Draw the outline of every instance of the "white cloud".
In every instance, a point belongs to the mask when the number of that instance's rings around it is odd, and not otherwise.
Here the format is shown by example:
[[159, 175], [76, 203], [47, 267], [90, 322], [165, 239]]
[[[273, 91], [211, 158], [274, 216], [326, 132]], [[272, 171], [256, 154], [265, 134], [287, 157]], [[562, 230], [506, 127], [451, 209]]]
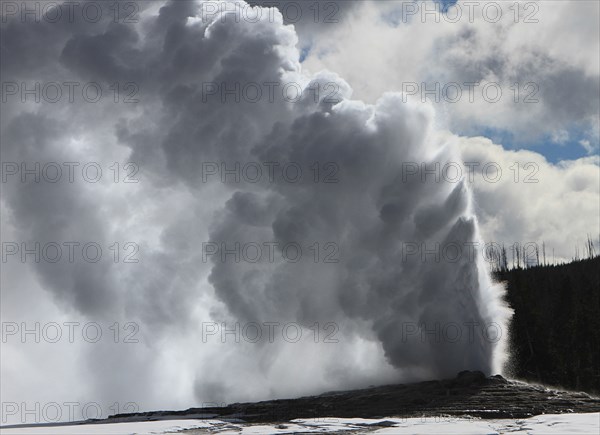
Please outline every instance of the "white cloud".
[[[571, 129], [584, 130], [596, 124], [600, 111], [597, 95], [600, 91], [600, 51], [597, 21], [599, 3], [585, 0], [575, 5], [570, 1], [502, 3], [502, 18], [494, 24], [492, 13], [497, 2], [458, 3], [463, 17], [452, 23], [444, 15], [422, 14], [432, 7], [433, 2], [360, 2], [354, 14], [347, 15], [334, 29], [331, 37], [316, 42], [304, 64], [313, 71], [325, 67], [339, 72], [355, 90], [355, 97], [374, 102], [383, 92], [391, 90], [408, 91], [417, 99], [431, 101], [439, 97], [438, 120], [448, 129], [474, 135], [486, 128], [506, 130], [514, 134], [516, 143], [526, 143], [537, 140], [553, 131]], [[416, 15], [407, 15], [407, 4], [417, 8]], [[456, 87], [451, 84], [459, 84], [462, 98], [456, 98]], [[390, 16], [399, 16], [397, 25], [391, 24]], [[441, 90], [428, 95], [426, 90], [435, 90], [436, 82]], [[520, 9], [519, 22], [515, 24], [515, 12]], [[502, 94], [496, 102], [498, 88]], [[468, 83], [481, 83], [476, 88]], [[597, 142], [597, 136], [588, 140]]]
[[551, 137], [552, 142], [560, 145], [564, 145], [569, 139], [569, 134], [567, 130], [557, 130], [552, 132]]
[[[599, 160], [596, 156], [551, 164], [539, 153], [523, 150], [515, 151], [507, 150], [486, 138], [460, 138], [463, 161], [481, 163], [473, 172], [474, 178], [472, 186], [474, 191], [476, 212], [478, 216], [483, 237], [487, 241], [509, 245], [516, 242], [523, 244], [532, 242], [541, 246], [545, 242], [548, 258], [553, 251], [557, 261], [570, 260], [574, 257], [576, 247], [582, 251], [589, 234], [598, 247], [600, 233], [600, 202], [600, 176]], [[502, 169], [502, 173], [496, 182], [495, 176], [483, 177], [483, 169], [486, 164], [492, 164]]]
[[589, 140], [580, 140], [579, 143], [586, 151], [589, 154], [593, 154], [595, 151], [597, 147], [595, 147], [591, 144]]

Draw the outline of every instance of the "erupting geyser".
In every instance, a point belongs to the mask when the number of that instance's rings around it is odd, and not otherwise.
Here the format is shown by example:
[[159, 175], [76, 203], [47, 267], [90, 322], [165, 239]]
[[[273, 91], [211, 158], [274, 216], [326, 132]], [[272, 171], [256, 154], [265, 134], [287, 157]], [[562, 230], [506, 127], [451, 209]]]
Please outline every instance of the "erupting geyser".
[[[232, 83], [279, 83], [283, 89], [301, 85], [301, 92], [292, 92], [296, 100], [276, 91], [268, 104], [227, 104], [222, 108], [235, 117], [208, 115], [215, 107], [198, 104], [199, 96], [189, 99], [190, 107], [181, 107], [178, 126], [182, 131], [197, 122], [210, 123], [213, 134], [201, 138], [203, 146], [194, 149], [199, 160], [242, 162], [295, 162], [292, 173], [333, 163], [330, 183], [315, 179], [312, 172], [297, 180], [276, 171], [241, 190], [230, 176], [232, 194], [210, 228], [213, 268], [209, 278], [219, 299], [225, 303], [230, 314], [240, 322], [257, 324], [297, 322], [307, 328], [332, 322], [340, 327], [340, 348], [355, 342], [357, 338], [380, 343], [388, 362], [398, 369], [403, 379], [452, 376], [464, 369], [479, 370], [489, 374], [500, 371], [508, 311], [501, 301], [502, 288], [492, 283], [481, 255], [476, 219], [471, 208], [471, 195], [465, 180], [452, 182], [436, 177], [406, 176], [406, 162], [429, 168], [462, 161], [452, 139], [441, 139], [432, 128], [434, 113], [429, 106], [404, 102], [400, 94], [386, 93], [374, 106], [351, 100], [351, 87], [334, 73], [323, 73], [310, 77], [301, 73], [293, 28], [269, 22], [267, 13], [262, 14], [265, 19], [253, 24], [228, 22], [227, 16], [216, 16], [211, 22], [188, 24], [187, 31], [202, 34], [202, 51], [210, 51], [220, 34], [239, 42], [222, 54], [221, 64], [236, 65], [246, 61], [249, 52], [262, 58], [259, 71], [239, 69], [233, 77], [230, 71], [212, 71], [205, 78], [216, 85], [205, 100], [233, 101], [222, 88], [234, 89]], [[253, 245], [255, 262], [237, 260], [223, 251], [266, 241], [274, 242], [279, 248], [300, 242], [300, 248], [322, 249], [329, 244], [336, 261], [315, 260], [313, 251], [291, 261], [279, 255], [269, 259]], [[450, 255], [449, 247], [460, 247]]]
[[[32, 264], [45, 286], [56, 294], [58, 303], [69, 305], [91, 320], [137, 322], [146, 347], [124, 348], [113, 359], [102, 344], [84, 349], [106, 404], [139, 393], [133, 400], [157, 399], [195, 393], [200, 402], [249, 400], [384, 383], [451, 377], [463, 370], [500, 371], [509, 310], [501, 303], [502, 287], [492, 283], [481, 250], [468, 182], [405, 172], [406, 168], [427, 168], [462, 162], [453, 136], [436, 132], [432, 106], [404, 101], [400, 93], [387, 93], [372, 105], [351, 99], [351, 87], [331, 71], [311, 74], [302, 70], [294, 26], [284, 25], [280, 12], [255, 7], [252, 20], [236, 19], [230, 2], [221, 12], [203, 13], [203, 2], [172, 1], [145, 14], [137, 27], [102, 21], [81, 33], [75, 25], [61, 27], [41, 54], [24, 63], [15, 58], [2, 65], [8, 81], [19, 71], [35, 70], [42, 61], [48, 77], [66, 77], [102, 83], [137, 83], [141, 105], [76, 102], [42, 113], [22, 111], [5, 121], [3, 156], [7, 161], [82, 161], [137, 162], [143, 182], [115, 193], [114, 183], [80, 184], [61, 189], [2, 186], [6, 203], [15, 217], [15, 239], [47, 241], [59, 236], [69, 240], [103, 239], [108, 247], [116, 240], [135, 240], [140, 246], [140, 262], [134, 265], [111, 262], [111, 258], [76, 268], [65, 265]], [[11, 22], [2, 38], [9, 42], [23, 39], [18, 32], [48, 33], [48, 23], [26, 28]], [[205, 343], [206, 323], [224, 330], [225, 343]], [[78, 104], [86, 104], [102, 115], [99, 125]], [[27, 213], [31, 204], [47, 204], [48, 213]], [[100, 211], [96, 202], [110, 196], [116, 202]], [[159, 372], [167, 389], [155, 386]], [[240, 330], [251, 337], [236, 343]], [[93, 52], [109, 53], [98, 61]]]

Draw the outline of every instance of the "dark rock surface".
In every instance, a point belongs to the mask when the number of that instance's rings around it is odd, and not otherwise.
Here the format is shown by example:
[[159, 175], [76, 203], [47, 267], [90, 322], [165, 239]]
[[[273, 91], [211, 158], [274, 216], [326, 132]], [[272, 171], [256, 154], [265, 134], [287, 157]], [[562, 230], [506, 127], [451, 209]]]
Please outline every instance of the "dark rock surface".
[[[461, 417], [473, 417], [485, 419], [522, 418], [545, 414], [600, 412], [600, 398], [591, 396], [586, 393], [560, 391], [516, 381], [507, 380], [498, 375], [485, 377], [483, 373], [464, 371], [453, 379], [374, 387], [359, 390], [332, 392], [294, 399], [274, 400], [252, 403], [236, 403], [225, 407], [203, 408], [192, 408], [180, 411], [157, 411], [115, 415], [103, 420], [90, 420], [77, 422], [22, 426], [48, 426], [147, 421], [179, 419], [215, 419], [233, 423], [278, 423], [283, 425], [293, 419], [358, 418]], [[384, 421], [375, 424], [381, 427], [394, 424]]]
[[498, 375], [486, 378], [482, 372], [461, 372], [455, 379], [375, 387], [359, 390], [335, 392], [295, 399], [274, 400], [252, 403], [239, 403], [217, 408], [193, 408], [183, 411], [164, 411], [110, 416], [108, 421], [134, 421], [173, 418], [210, 418], [257, 423], [285, 422], [297, 418], [320, 418], [327, 417], [350, 418], [414, 417], [447, 415], [452, 416], [468, 416], [493, 419], [506, 418], [524, 418], [541, 414], [600, 412], [600, 399], [584, 393], [560, 391], [516, 381], [507, 380]]

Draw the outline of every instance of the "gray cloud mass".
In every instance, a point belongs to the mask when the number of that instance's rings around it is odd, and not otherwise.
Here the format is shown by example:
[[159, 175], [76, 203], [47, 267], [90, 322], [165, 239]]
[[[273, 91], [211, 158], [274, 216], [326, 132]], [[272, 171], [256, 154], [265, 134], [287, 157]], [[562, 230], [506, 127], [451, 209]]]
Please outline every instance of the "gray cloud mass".
[[[23, 183], [15, 176], [2, 186], [4, 241], [95, 241], [106, 247], [117, 241], [135, 241], [139, 246], [139, 264], [114, 263], [109, 250], [98, 263], [30, 262], [25, 265], [41, 289], [39, 300], [70, 315], [101, 322], [138, 322], [142, 344], [119, 354], [101, 345], [82, 348], [82, 357], [92, 374], [71, 382], [92, 384], [90, 396], [109, 401], [130, 394], [145, 408], [179, 406], [193, 394], [197, 402], [265, 398], [376, 383], [451, 376], [467, 368], [492, 373], [501, 369], [504, 342], [491, 340], [476, 326], [471, 340], [425, 340], [417, 333], [405, 338], [405, 325], [492, 324], [505, 328], [509, 313], [501, 301], [502, 287], [492, 283], [483, 259], [462, 257], [458, 262], [424, 262], [419, 255], [405, 258], [404, 243], [469, 244], [480, 240], [469, 185], [402, 180], [404, 161], [447, 162], [460, 160], [459, 146], [436, 136], [434, 110], [428, 105], [402, 102], [400, 94], [386, 93], [373, 105], [351, 99], [352, 88], [334, 72], [304, 73], [300, 64], [297, 32], [277, 14], [274, 23], [265, 16], [257, 22], [200, 19], [201, 2], [169, 1], [140, 8], [140, 23], [43, 23], [38, 27], [12, 18], [1, 26], [2, 76], [4, 81], [98, 82], [108, 93], [100, 102], [22, 103], [17, 96], [2, 105], [2, 162], [99, 162], [106, 172], [100, 183], [36, 183], [31, 176]], [[202, 322], [297, 323], [307, 330], [313, 325], [338, 325], [337, 344], [263, 342], [211, 347], [200, 342]], [[287, 101], [279, 90], [257, 102], [222, 100], [219, 94], [207, 96], [206, 82], [232, 87], [249, 83], [297, 83], [304, 90], [298, 102]], [[203, 244], [223, 245], [275, 243], [274, 260], [235, 261], [233, 256], [203, 258]], [[257, 161], [265, 172], [258, 182], [236, 182], [233, 176], [205, 178], [206, 162], [233, 167]], [[140, 167], [139, 184], [110, 183], [112, 162], [134, 162]], [[138, 84], [137, 104], [115, 104], [108, 89], [114, 82]], [[299, 165], [303, 178], [293, 183], [278, 170], [272, 180], [267, 177], [264, 162]], [[303, 255], [296, 263], [284, 259], [280, 247], [296, 243], [303, 247]], [[3, 306], [3, 318], [19, 318], [28, 301]], [[51, 387], [61, 380], [48, 375], [42, 387]], [[9, 283], [18, 275], [3, 265]], [[317, 242], [320, 259], [315, 262], [311, 247]], [[18, 292], [17, 285], [3, 288], [4, 295]], [[334, 183], [322, 182], [335, 167]], [[314, 99], [309, 89], [328, 89]], [[315, 162], [321, 172], [318, 182], [313, 178]], [[323, 261], [331, 253], [337, 262]]]

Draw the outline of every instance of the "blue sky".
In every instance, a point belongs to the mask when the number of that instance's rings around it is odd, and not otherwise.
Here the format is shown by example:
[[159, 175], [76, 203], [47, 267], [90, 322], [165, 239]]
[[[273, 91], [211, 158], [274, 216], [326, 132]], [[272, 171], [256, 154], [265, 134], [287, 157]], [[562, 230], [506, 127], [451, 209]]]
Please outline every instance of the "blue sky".
[[450, 6], [456, 3], [458, 1], [456, 0], [438, 0], [436, 1], [442, 5], [442, 10], [445, 10]]
[[[555, 126], [549, 125], [547, 134], [533, 138], [524, 138], [521, 134], [513, 132], [509, 129], [501, 129], [489, 127], [485, 125], [470, 125], [468, 130], [463, 131], [457, 126], [449, 126], [454, 133], [466, 136], [484, 136], [492, 139], [494, 143], [501, 144], [505, 149], [510, 150], [526, 149], [540, 153], [551, 163], [556, 163], [563, 160], [573, 160], [597, 154], [600, 147], [598, 137], [590, 137], [590, 123], [581, 121], [572, 124], [567, 127], [566, 135], [561, 139], [551, 133]], [[414, 15], [403, 16], [401, 9], [393, 10], [382, 12], [380, 18], [393, 27], [400, 26], [408, 20], [414, 19]], [[304, 61], [310, 54], [313, 47], [313, 41], [309, 39], [299, 46], [300, 50], [300, 62]], [[433, 0], [440, 4], [442, 10], [445, 11], [458, 0]], [[580, 143], [587, 140], [594, 150], [592, 154]], [[443, 80], [436, 76], [435, 80]]]
[[[557, 142], [551, 133], [536, 139], [525, 139], [516, 136], [510, 130], [491, 128], [484, 126], [472, 127], [467, 131], [460, 131], [460, 129], [453, 129], [454, 133], [469, 136], [481, 135], [492, 139], [495, 143], [502, 144], [504, 148], [509, 150], [528, 149], [542, 154], [549, 162], [556, 163], [562, 160], [572, 160], [592, 155], [597, 154], [599, 149], [598, 138], [589, 138], [589, 125], [578, 125], [570, 127], [564, 139]], [[401, 24], [403, 20], [411, 20], [412, 16], [402, 16], [400, 9], [397, 13], [387, 11], [381, 18], [395, 27]], [[442, 12], [446, 10], [458, 0], [433, 0], [441, 5]], [[580, 142], [587, 139], [595, 150], [591, 155]], [[306, 58], [306, 52], [302, 52], [302, 59]]]
[[480, 135], [492, 139], [494, 143], [501, 144], [506, 149], [511, 150], [526, 149], [540, 153], [551, 163], [556, 163], [562, 160], [572, 160], [593, 155], [598, 155], [597, 146], [595, 153], [589, 155], [586, 149], [579, 143], [587, 137], [582, 130], [574, 129], [569, 131], [569, 138], [562, 143], [558, 143], [554, 142], [551, 133], [537, 140], [529, 141], [520, 139], [508, 130], [482, 127], [475, 132], [471, 131], [467, 132], [455, 131], [454, 132], [461, 135], [474, 136]]
[[[490, 128], [482, 128], [478, 133], [491, 139], [496, 143], [502, 144], [505, 149], [529, 149], [537, 152], [545, 156], [548, 161], [554, 163], [564, 160], [573, 160], [591, 155], [579, 142], [587, 139], [594, 145], [596, 150], [593, 154], [598, 155], [598, 139], [595, 139], [596, 143], [594, 144], [580, 127], [574, 127], [568, 131], [568, 139], [560, 143], [556, 143], [553, 139], [551, 134], [534, 141], [525, 141], [518, 138], [508, 130], [502, 130]], [[456, 3], [458, 0], [436, 0], [442, 7], [444, 11], [450, 6]]]

